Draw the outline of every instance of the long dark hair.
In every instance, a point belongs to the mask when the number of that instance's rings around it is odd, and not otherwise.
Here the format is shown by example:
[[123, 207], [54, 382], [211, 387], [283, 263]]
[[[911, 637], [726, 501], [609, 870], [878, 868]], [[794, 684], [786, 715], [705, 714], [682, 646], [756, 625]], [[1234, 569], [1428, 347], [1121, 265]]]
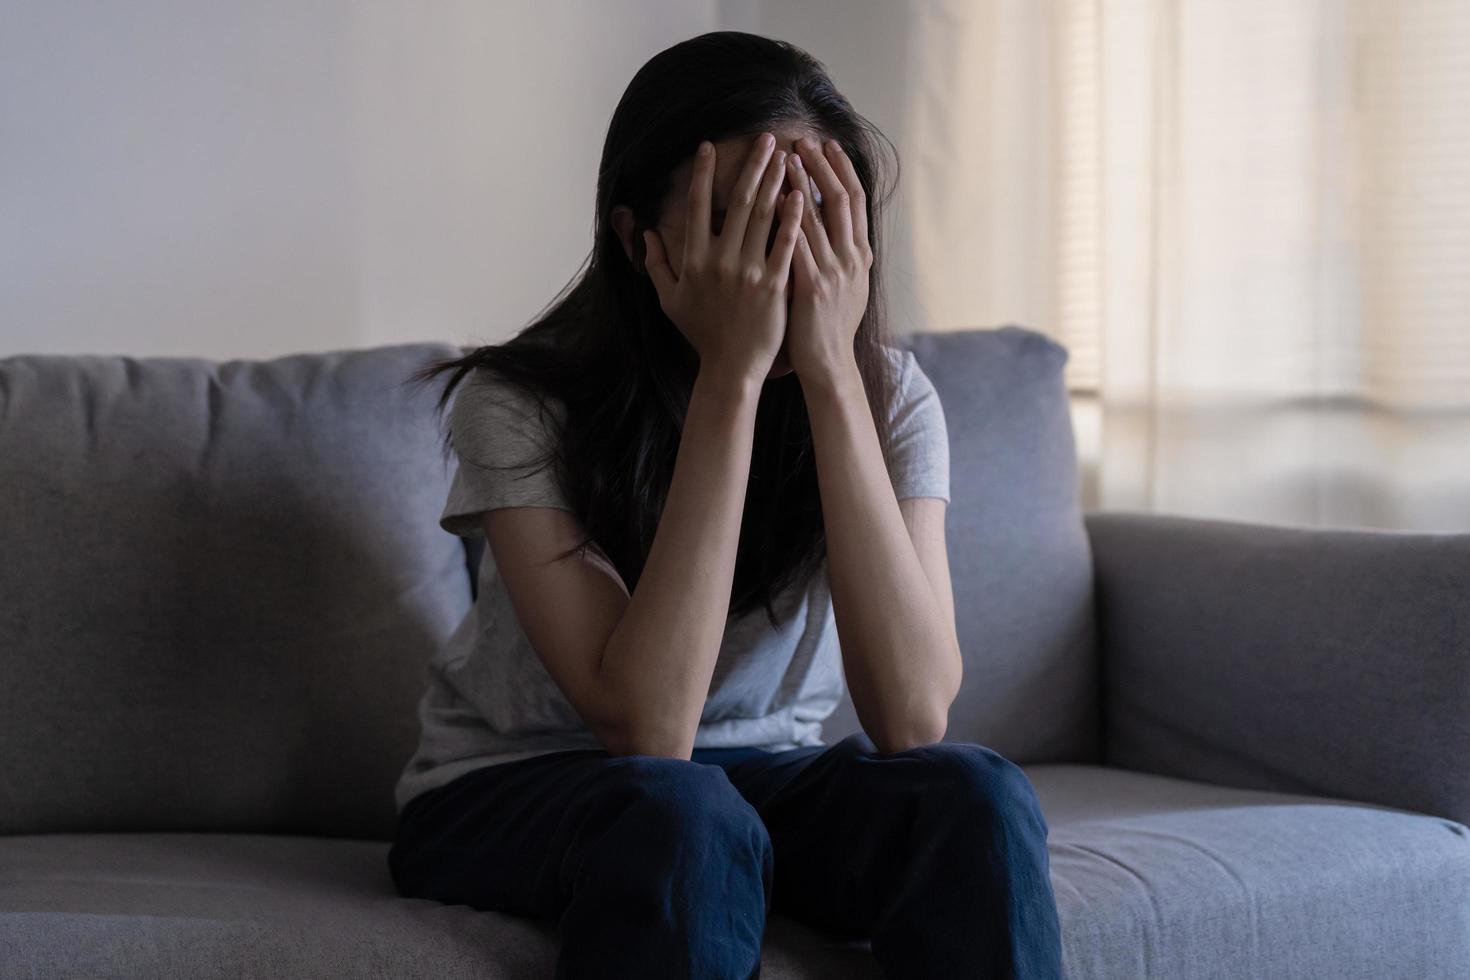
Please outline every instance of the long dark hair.
[[[663, 510], [698, 364], [697, 352], [662, 310], [653, 283], [643, 272], [643, 229], [655, 227], [676, 166], [692, 157], [699, 141], [749, 138], [783, 124], [800, 124], [839, 142], [851, 160], [867, 197], [869, 236], [874, 258], [870, 274], [869, 303], [856, 334], [854, 353], [886, 460], [890, 454], [889, 409], [896, 392], [883, 296], [879, 234], [883, 212], [897, 182], [897, 152], [892, 186], [880, 187], [879, 141], [893, 145], [838, 92], [820, 61], [787, 42], [744, 32], [716, 31], [685, 40], [655, 55], [634, 76], [613, 113], [601, 155], [591, 258], [531, 324], [505, 343], [481, 346], [462, 357], [438, 360], [409, 378], [418, 384], [453, 370], [435, 408], [441, 422], [453, 389], [470, 370], [481, 369], [533, 396], [546, 420], [546, 395], [565, 405], [565, 419], [553, 460], [563, 493], [582, 521], [587, 536], [561, 558], [597, 543], [631, 590], [636, 587]], [[798, 378], [792, 373], [765, 382], [758, 404], [752, 457], [728, 616], [739, 616], [761, 605], [775, 626], [774, 596], [795, 583], [806, 583], [827, 558], [809, 418]], [[610, 219], [616, 205], [627, 205], [635, 215], [631, 263]], [[445, 455], [452, 453], [452, 433], [444, 433]]]

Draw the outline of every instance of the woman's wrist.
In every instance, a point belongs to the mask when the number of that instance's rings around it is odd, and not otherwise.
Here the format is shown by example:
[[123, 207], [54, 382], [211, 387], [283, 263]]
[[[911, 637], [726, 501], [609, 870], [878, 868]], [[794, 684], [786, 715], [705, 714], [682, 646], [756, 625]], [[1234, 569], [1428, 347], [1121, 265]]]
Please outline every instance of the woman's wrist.
[[740, 364], [724, 364], [716, 362], [701, 362], [696, 377], [696, 385], [719, 392], [723, 396], [733, 399], [758, 398], [770, 369], [760, 369], [758, 365]]
[[807, 399], [815, 397], [834, 397], [841, 394], [844, 389], [850, 388], [860, 393], [865, 391], [855, 354], [849, 352], [811, 366], [804, 366], [797, 369], [798, 380]]

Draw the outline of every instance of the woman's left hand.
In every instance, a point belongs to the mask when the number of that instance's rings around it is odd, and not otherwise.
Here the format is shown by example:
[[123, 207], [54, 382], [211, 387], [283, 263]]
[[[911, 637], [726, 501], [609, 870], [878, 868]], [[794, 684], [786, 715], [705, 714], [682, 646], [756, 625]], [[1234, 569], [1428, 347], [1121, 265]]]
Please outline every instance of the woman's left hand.
[[[867, 307], [873, 254], [869, 242], [865, 193], [852, 163], [835, 140], [823, 145], [807, 136], [795, 143], [796, 152], [787, 155], [789, 186], [802, 190], [806, 201], [788, 283], [791, 299], [786, 332], [787, 355], [795, 372], [802, 378], [820, 377], [852, 363], [855, 335]], [[819, 208], [812, 187], [822, 196]]]

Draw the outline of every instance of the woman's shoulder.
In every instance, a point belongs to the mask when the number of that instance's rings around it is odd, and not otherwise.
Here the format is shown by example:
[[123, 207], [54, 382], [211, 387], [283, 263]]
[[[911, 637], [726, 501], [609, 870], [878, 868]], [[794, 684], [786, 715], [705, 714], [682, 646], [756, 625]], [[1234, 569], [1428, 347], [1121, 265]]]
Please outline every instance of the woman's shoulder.
[[905, 344], [889, 342], [883, 342], [878, 345], [886, 356], [889, 365], [894, 372], [901, 384], [908, 384], [912, 378], [924, 376], [923, 369], [912, 349]]
[[533, 389], [488, 368], [476, 367], [464, 376], [455, 390], [448, 415], [452, 436], [457, 447], [473, 456], [486, 454], [491, 446], [498, 454], [518, 448], [546, 447], [554, 438], [565, 418], [564, 404], [553, 393]]
[[878, 345], [885, 356], [893, 381], [891, 392], [893, 400], [891, 404], [891, 413], [896, 414], [901, 413], [905, 405], [922, 393], [928, 380], [911, 349], [894, 344], [882, 343]]
[[907, 348], [893, 343], [882, 342], [878, 344], [879, 349], [886, 357], [891, 368], [900, 372], [904, 371], [912, 354]]
[[472, 368], [463, 378], [453, 394], [453, 410], [463, 414], [477, 416], [500, 416], [535, 417], [543, 406], [558, 420], [563, 414], [565, 407], [561, 399], [552, 392], [506, 376], [487, 367]]

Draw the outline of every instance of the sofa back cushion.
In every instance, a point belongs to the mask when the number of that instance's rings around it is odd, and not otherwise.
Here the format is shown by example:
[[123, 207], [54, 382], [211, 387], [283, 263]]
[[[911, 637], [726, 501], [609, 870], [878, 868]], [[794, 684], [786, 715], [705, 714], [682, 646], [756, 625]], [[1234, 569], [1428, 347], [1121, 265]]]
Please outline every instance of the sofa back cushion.
[[[1077, 457], [1068, 396], [1062, 375], [1068, 350], [1040, 332], [1009, 324], [1001, 327], [911, 334], [899, 338], [932, 381], [944, 410], [950, 443], [951, 496], [946, 525], [957, 625], [965, 663], [964, 682], [950, 713], [946, 741], [979, 741], [1018, 763], [1101, 761], [1101, 723], [1093, 603], [1092, 558], [1080, 505]], [[861, 728], [848, 692], [824, 726], [823, 739], [829, 744]]]
[[[442, 452], [431, 408], [442, 385], [405, 386], [414, 368], [468, 350], [445, 344], [407, 344], [248, 361], [102, 356], [23, 355], [0, 359], [0, 676], [0, 833], [138, 830], [255, 831], [388, 839], [394, 830], [392, 787], [415, 745], [426, 663], [468, 612], [481, 541], [462, 542], [437, 526], [454, 464]], [[945, 410], [951, 447], [950, 561], [967, 676], [945, 737], [982, 742], [1020, 763], [1099, 759], [1090, 554], [1078, 504], [1075, 451], [1062, 373], [1067, 351], [1040, 333], [1012, 326], [901, 337], [935, 385]], [[860, 728], [848, 695], [823, 730], [829, 744]]]
[[437, 389], [402, 384], [415, 367], [458, 350], [440, 343], [285, 356], [266, 361], [31, 355], [0, 358], [0, 678], [0, 832], [183, 830], [255, 831], [388, 838], [393, 828], [392, 786], [417, 741], [416, 705], [428, 656], [461, 621], [471, 602], [463, 546], [436, 526], [452, 467], [441, 453], [430, 410]]

